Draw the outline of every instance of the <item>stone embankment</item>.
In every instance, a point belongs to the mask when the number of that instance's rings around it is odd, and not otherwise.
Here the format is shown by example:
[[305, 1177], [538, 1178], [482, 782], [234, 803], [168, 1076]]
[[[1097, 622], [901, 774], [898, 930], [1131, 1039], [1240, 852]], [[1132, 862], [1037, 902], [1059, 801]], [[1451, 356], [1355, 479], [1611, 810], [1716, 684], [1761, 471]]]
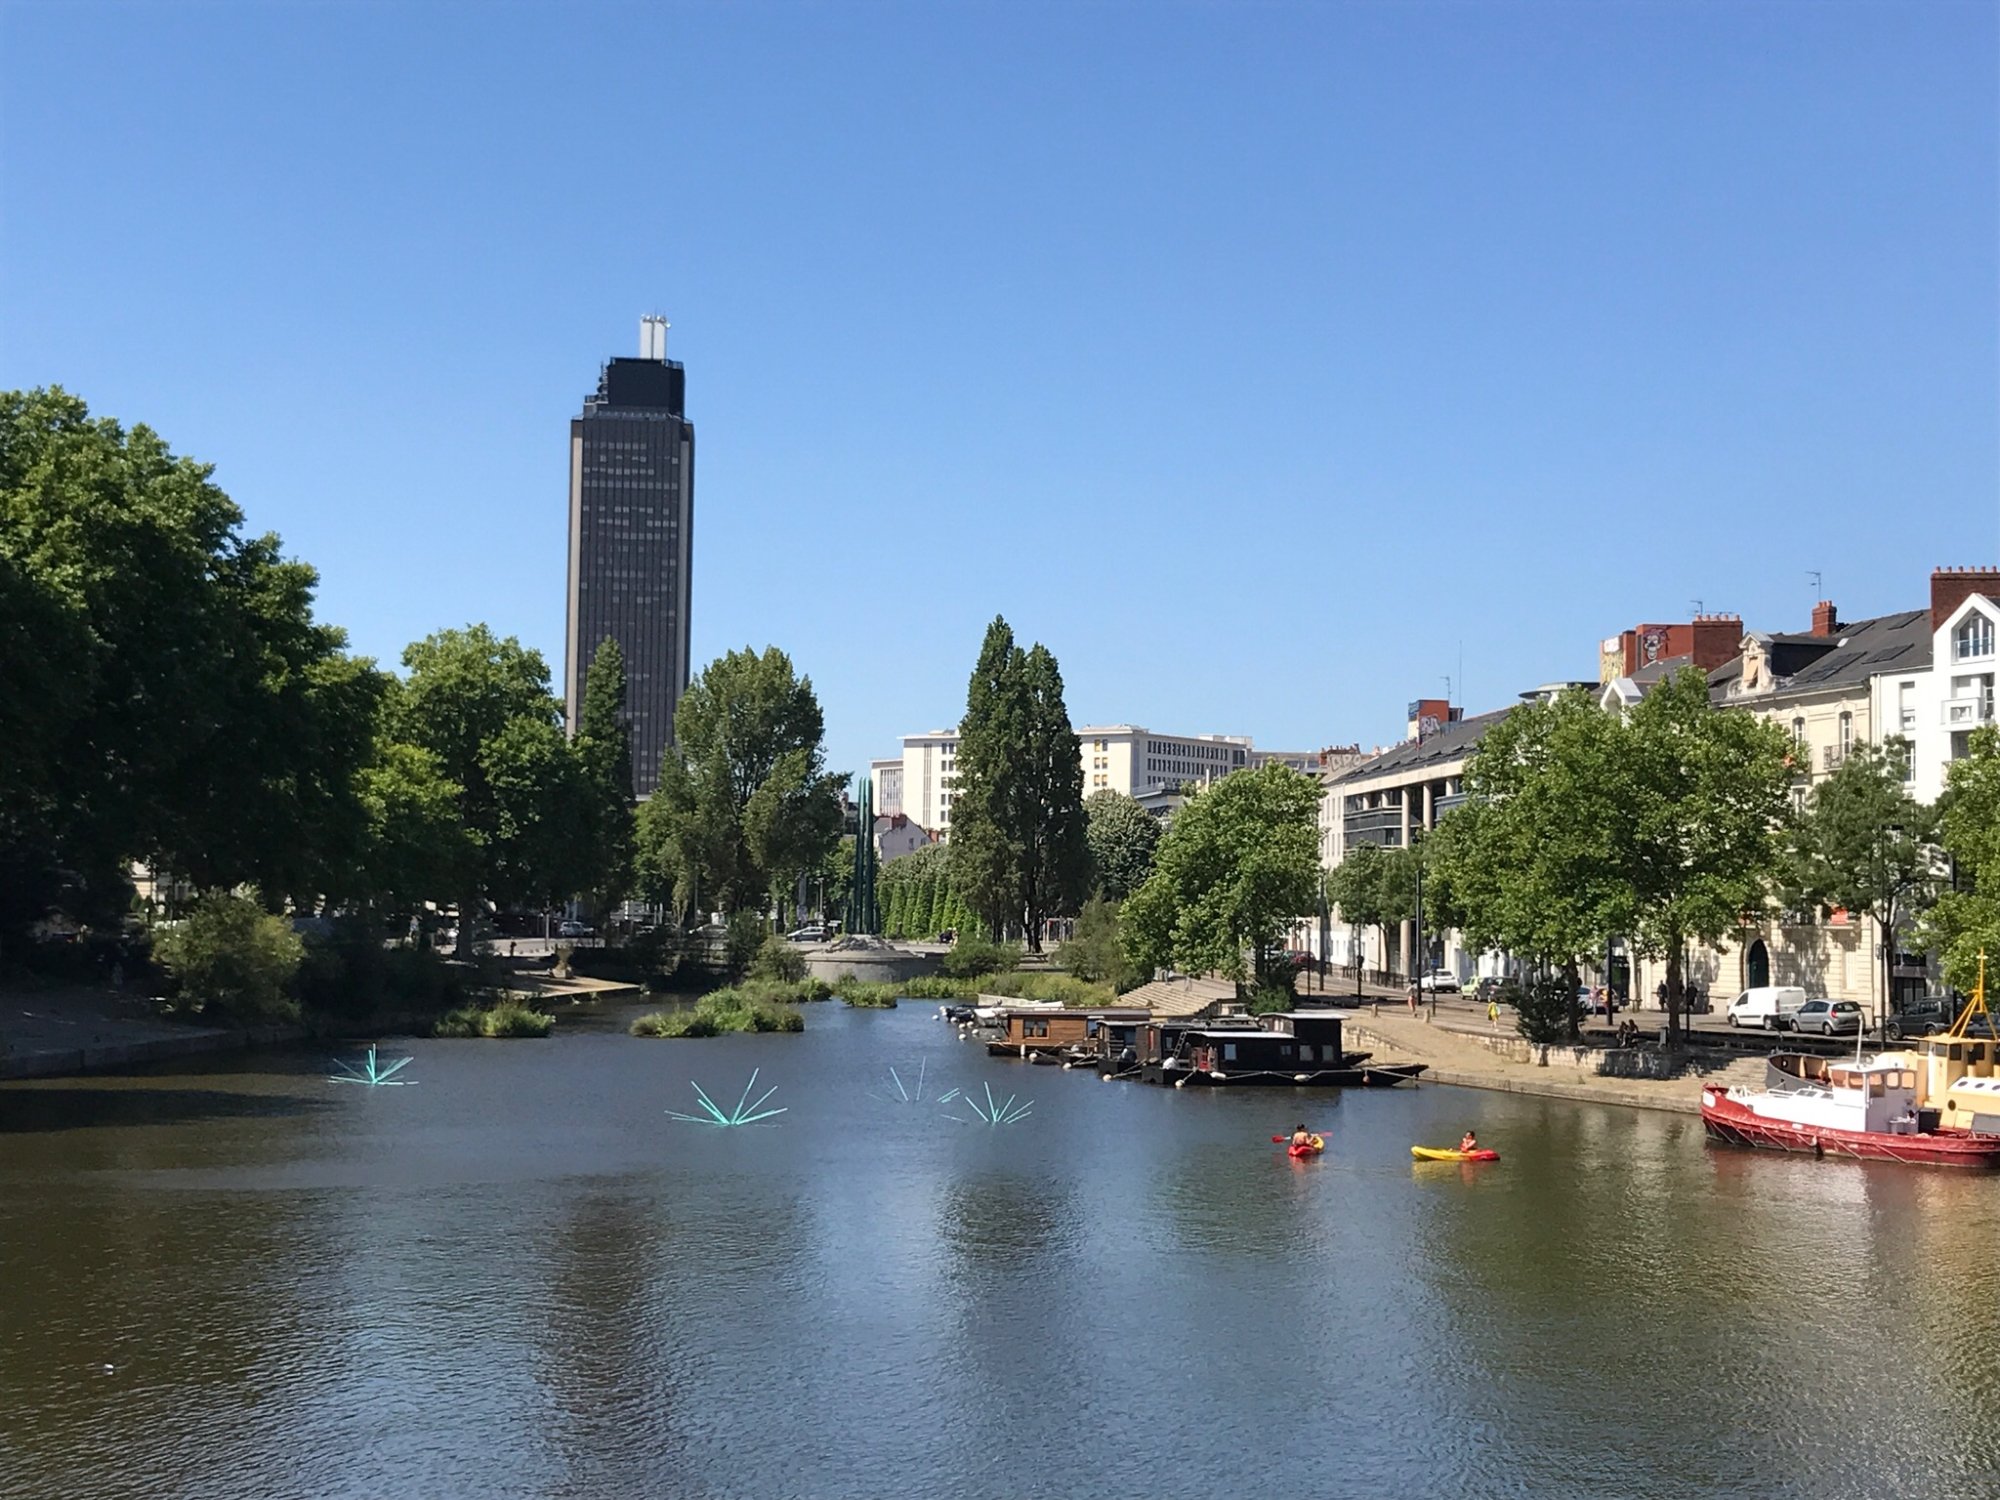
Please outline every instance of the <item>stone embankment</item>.
[[1700, 1053], [1667, 1055], [1653, 1048], [1535, 1047], [1508, 1030], [1466, 1030], [1434, 1023], [1385, 1004], [1377, 1012], [1361, 1011], [1344, 1028], [1355, 1046], [1371, 1050], [1384, 1061], [1419, 1061], [1430, 1064], [1423, 1081], [1687, 1113], [1699, 1113], [1701, 1083], [1754, 1084], [1762, 1081], [1765, 1066], [1760, 1058], [1709, 1058]]

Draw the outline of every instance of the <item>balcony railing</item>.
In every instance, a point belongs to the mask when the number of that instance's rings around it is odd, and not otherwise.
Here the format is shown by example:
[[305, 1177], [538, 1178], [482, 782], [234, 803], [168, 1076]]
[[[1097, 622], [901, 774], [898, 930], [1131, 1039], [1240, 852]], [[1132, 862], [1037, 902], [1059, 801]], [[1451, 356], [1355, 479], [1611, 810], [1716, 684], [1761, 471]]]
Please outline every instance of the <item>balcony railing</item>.
[[1949, 729], [1967, 729], [1994, 722], [1995, 714], [1995, 700], [1990, 694], [1945, 700], [1943, 707], [1943, 723]]

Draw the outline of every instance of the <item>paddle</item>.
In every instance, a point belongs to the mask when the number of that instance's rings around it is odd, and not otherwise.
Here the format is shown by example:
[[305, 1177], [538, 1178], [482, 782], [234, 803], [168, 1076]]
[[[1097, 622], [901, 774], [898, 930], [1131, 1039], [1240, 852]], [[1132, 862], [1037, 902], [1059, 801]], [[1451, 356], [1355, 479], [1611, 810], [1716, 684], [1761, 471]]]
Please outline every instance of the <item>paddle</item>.
[[[1291, 1135], [1284, 1135], [1270, 1137], [1271, 1142], [1275, 1144], [1289, 1144], [1291, 1140]], [[1308, 1134], [1316, 1135], [1324, 1139], [1326, 1133], [1323, 1131], [1313, 1131]]]

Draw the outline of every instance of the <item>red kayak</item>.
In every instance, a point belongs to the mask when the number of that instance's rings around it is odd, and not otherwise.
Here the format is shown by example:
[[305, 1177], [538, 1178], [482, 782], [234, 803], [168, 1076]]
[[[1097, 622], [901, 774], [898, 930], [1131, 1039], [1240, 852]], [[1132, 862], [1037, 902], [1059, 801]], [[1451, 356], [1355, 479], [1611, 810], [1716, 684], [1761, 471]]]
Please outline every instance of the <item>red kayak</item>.
[[1311, 1136], [1307, 1143], [1287, 1145], [1288, 1156], [1296, 1159], [1303, 1159], [1315, 1157], [1324, 1151], [1324, 1139], [1316, 1134]]

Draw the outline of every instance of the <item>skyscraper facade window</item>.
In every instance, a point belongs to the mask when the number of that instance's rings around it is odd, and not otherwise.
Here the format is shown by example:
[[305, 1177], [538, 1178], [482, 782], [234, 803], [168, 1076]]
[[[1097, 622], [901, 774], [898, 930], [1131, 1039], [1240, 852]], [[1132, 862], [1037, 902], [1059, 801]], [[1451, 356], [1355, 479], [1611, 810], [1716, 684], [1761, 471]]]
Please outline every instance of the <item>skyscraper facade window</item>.
[[666, 358], [666, 319], [642, 318], [639, 357], [614, 357], [603, 367], [596, 391], [571, 423], [565, 683], [565, 699], [571, 732], [578, 722], [589, 665], [606, 637], [616, 639], [625, 660], [634, 792], [649, 796], [659, 783], [662, 758], [673, 741], [673, 716], [690, 674], [688, 623], [695, 430], [685, 416], [685, 368]]

